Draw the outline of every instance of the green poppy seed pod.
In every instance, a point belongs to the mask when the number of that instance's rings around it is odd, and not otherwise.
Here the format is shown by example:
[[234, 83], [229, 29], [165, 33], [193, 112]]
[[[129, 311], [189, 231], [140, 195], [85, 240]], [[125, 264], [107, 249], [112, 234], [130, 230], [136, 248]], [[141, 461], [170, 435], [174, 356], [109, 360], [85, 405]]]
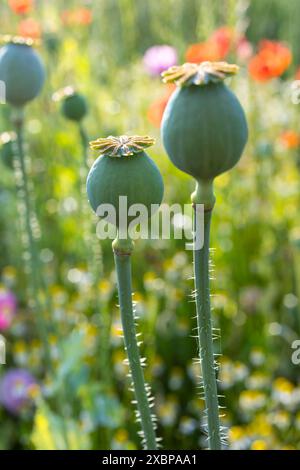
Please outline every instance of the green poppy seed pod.
[[5, 97], [7, 102], [12, 105], [18, 107], [24, 106], [28, 102], [34, 99], [41, 91], [45, 78], [45, 71], [44, 66], [37, 52], [31, 46], [32, 40], [23, 40], [19, 38], [14, 38], [0, 49], [0, 80], [5, 83]]
[[173, 94], [165, 110], [162, 122], [162, 140], [169, 157], [176, 167], [195, 178], [198, 183], [198, 193], [203, 192], [202, 197], [210, 199], [213, 191], [211, 183], [215, 177], [232, 168], [240, 159], [248, 137], [247, 123], [243, 109], [237, 98], [223, 82], [225, 78], [237, 72], [239, 67], [222, 62], [216, 63], [204, 62], [200, 64], [188, 64], [172, 67], [167, 71], [163, 73], [163, 81], [168, 82], [175, 82], [179, 87]]
[[0, 136], [0, 148], [1, 158], [3, 162], [9, 169], [13, 169], [13, 164], [14, 156], [16, 153], [16, 136], [14, 132], [6, 132], [1, 135]]
[[58, 35], [56, 33], [48, 32], [43, 35], [43, 39], [47, 49], [49, 52], [49, 53], [54, 55], [58, 52], [60, 44], [60, 39]]
[[75, 93], [68, 95], [70, 96], [65, 96], [62, 102], [62, 107], [61, 107], [63, 115], [68, 119], [79, 122], [84, 118], [87, 113], [88, 109], [86, 98], [81, 94], [74, 92]]
[[[128, 210], [133, 204], [141, 204], [147, 209], [147, 213], [149, 217], [154, 213], [153, 208], [154, 203], [158, 207], [162, 201], [164, 189], [162, 177], [158, 168], [151, 158], [143, 150], [153, 144], [154, 140], [149, 137], [129, 136], [113, 137], [111, 136], [106, 139], [99, 139], [91, 143], [91, 148], [100, 150], [101, 154], [94, 163], [90, 170], [87, 180], [87, 192], [89, 201], [93, 210], [97, 213], [98, 207], [104, 204], [109, 204], [114, 207], [116, 214], [116, 225], [120, 229], [120, 219], [119, 214], [122, 210], [120, 203], [120, 197], [124, 195], [127, 199], [127, 206]], [[128, 222], [132, 221], [133, 217], [128, 217]]]

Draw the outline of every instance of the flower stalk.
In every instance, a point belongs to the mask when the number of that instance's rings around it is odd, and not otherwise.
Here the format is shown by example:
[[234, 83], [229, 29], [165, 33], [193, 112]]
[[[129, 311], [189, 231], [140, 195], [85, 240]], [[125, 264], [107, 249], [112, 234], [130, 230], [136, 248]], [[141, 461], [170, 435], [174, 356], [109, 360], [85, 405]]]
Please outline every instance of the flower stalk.
[[17, 139], [17, 149], [18, 165], [20, 170], [21, 176], [19, 184], [19, 188], [24, 206], [24, 222], [28, 247], [29, 253], [29, 258], [28, 260], [30, 273], [31, 293], [33, 303], [33, 307], [36, 314], [36, 320], [38, 329], [45, 348], [45, 358], [48, 364], [50, 364], [51, 360], [48, 337], [47, 326], [44, 316], [44, 310], [40, 299], [41, 289], [41, 280], [40, 263], [35, 239], [32, 227], [32, 220], [33, 216], [32, 212], [29, 187], [24, 148], [24, 140], [23, 136], [24, 132], [24, 112], [23, 108], [15, 108], [13, 114], [13, 121], [15, 128]]
[[[195, 297], [197, 317], [197, 326], [199, 346], [199, 353], [202, 375], [207, 421], [209, 448], [212, 450], [221, 450], [221, 445], [219, 411], [216, 370], [213, 347], [213, 332], [211, 314], [209, 276], [209, 259], [210, 229], [212, 212], [212, 208], [204, 208], [204, 237], [202, 249], [193, 249], [194, 265]], [[197, 205], [193, 204], [194, 212], [194, 234], [197, 230]]]
[[150, 390], [145, 382], [136, 335], [135, 320], [132, 300], [131, 261], [131, 254], [134, 246], [130, 240], [120, 240], [116, 239], [113, 244], [114, 258], [117, 274], [118, 291], [124, 339], [130, 370], [135, 397], [138, 411], [137, 416], [141, 424], [144, 442], [145, 446], [147, 450], [157, 450], [154, 419], [152, 415], [149, 401], [150, 395]]

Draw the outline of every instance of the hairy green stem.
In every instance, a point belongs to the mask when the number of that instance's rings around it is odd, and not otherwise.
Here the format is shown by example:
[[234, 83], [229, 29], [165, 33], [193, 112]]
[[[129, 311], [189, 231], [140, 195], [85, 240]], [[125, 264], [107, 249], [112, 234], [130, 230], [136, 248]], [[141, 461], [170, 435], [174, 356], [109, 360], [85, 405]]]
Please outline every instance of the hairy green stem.
[[[195, 295], [197, 315], [197, 324], [199, 344], [199, 351], [206, 408], [208, 424], [208, 430], [209, 448], [212, 450], [221, 450], [221, 445], [220, 430], [218, 396], [216, 374], [213, 347], [213, 339], [210, 300], [209, 275], [209, 254], [210, 228], [212, 209], [204, 211], [204, 243], [202, 249], [194, 249], [194, 267], [195, 289]], [[194, 233], [198, 231], [197, 222], [196, 209], [194, 206]]]
[[149, 404], [149, 392], [147, 389], [144, 378], [136, 335], [135, 321], [134, 316], [132, 300], [131, 269], [131, 253], [121, 253], [114, 248], [114, 256], [117, 273], [117, 278], [119, 299], [124, 337], [125, 344], [137, 405], [139, 416], [141, 423], [146, 449], [153, 450], [157, 449], [156, 439], [154, 425]]
[[45, 350], [45, 358], [48, 364], [51, 364], [51, 360], [47, 328], [46, 322], [43, 316], [43, 307], [41, 304], [40, 297], [41, 275], [39, 261], [38, 252], [32, 229], [32, 215], [29, 188], [24, 149], [23, 135], [24, 129], [24, 118], [22, 109], [16, 109], [14, 113], [14, 121], [17, 137], [17, 153], [21, 174], [20, 189], [22, 193], [22, 198], [24, 205], [24, 220], [26, 233], [28, 241], [30, 272], [31, 287], [36, 321], [37, 325]]

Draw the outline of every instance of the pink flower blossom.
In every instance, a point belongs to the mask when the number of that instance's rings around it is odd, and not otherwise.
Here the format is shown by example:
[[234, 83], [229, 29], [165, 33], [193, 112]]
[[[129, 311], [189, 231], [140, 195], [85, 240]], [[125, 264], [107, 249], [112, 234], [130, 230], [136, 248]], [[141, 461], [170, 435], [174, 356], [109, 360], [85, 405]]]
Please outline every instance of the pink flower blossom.
[[10, 291], [4, 288], [0, 288], [0, 331], [3, 331], [9, 328], [12, 322], [14, 316], [16, 312], [16, 298], [14, 294]]
[[177, 64], [178, 59], [176, 49], [170, 46], [166, 45], [155, 45], [146, 50], [143, 58], [143, 62], [146, 69], [149, 74], [155, 76], [159, 75], [165, 70], [172, 66]]

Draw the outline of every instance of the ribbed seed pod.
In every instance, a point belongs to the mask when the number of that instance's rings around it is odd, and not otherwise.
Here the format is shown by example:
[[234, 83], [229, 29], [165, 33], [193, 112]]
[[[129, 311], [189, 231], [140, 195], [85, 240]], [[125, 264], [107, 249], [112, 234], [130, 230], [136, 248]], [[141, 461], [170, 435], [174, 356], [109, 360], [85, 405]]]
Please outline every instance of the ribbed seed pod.
[[0, 78], [5, 84], [6, 101], [13, 106], [20, 107], [32, 100], [40, 93], [45, 79], [45, 71], [44, 66], [39, 55], [31, 46], [31, 41], [22, 41], [17, 38], [11, 38], [13, 39], [0, 49]]
[[189, 64], [173, 67], [163, 74], [164, 82], [174, 82], [180, 86], [172, 96], [165, 110], [162, 122], [162, 139], [169, 157], [176, 167], [192, 176], [198, 181], [210, 181], [220, 174], [232, 168], [240, 158], [247, 140], [248, 132], [244, 111], [236, 97], [222, 81], [228, 76], [237, 72], [237, 66], [224, 63], [213, 63], [205, 62], [199, 65]]
[[[118, 138], [112, 137], [105, 139], [99, 139], [91, 144], [92, 148], [101, 150], [101, 154], [91, 168], [87, 180], [87, 190], [89, 201], [94, 211], [97, 212], [97, 208], [103, 204], [111, 204], [115, 209], [118, 217], [119, 209], [119, 196], [127, 196], [127, 208], [134, 204], [143, 204], [147, 209], [150, 216], [151, 204], [160, 204], [162, 200], [164, 187], [162, 177], [155, 163], [149, 157], [143, 149], [153, 144], [154, 140], [147, 137], [132, 136], [132, 137], [122, 136]], [[117, 226], [119, 221], [117, 216]]]

